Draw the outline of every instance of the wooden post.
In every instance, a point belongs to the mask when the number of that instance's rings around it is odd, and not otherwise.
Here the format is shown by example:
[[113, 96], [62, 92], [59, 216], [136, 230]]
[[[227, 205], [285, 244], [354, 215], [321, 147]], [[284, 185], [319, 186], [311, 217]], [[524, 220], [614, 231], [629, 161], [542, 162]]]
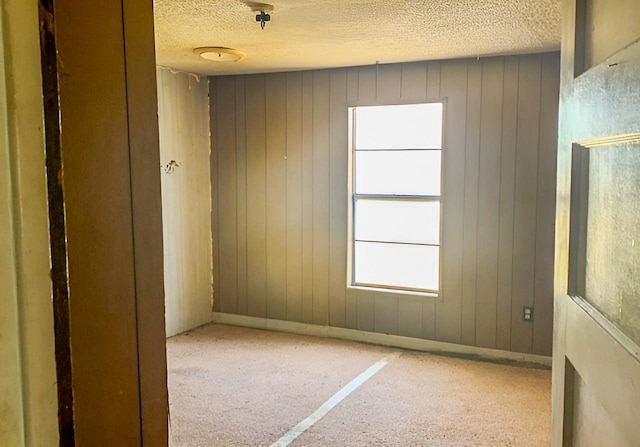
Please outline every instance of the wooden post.
[[[168, 403], [166, 381], [160, 175], [152, 1], [148, 0], [107, 0], [98, 5], [67, 0], [41, 0], [42, 9], [51, 15], [47, 34], [43, 34], [43, 49], [52, 44], [57, 52], [57, 73], [44, 69], [45, 87], [55, 74], [58, 80], [59, 126], [50, 126], [57, 118], [57, 111], [48, 106], [45, 114], [49, 130], [61, 132], [56, 136], [47, 134], [47, 151], [57, 151], [60, 157], [64, 208], [63, 233], [52, 234], [52, 245], [65, 236], [68, 268], [68, 305], [60, 307], [57, 318], [67, 311], [68, 331], [56, 331], [57, 344], [68, 343], [71, 353], [64, 370], [57, 372], [71, 380], [72, 393], [62, 393], [73, 400], [72, 428], [61, 419], [61, 431], [68, 430], [77, 445], [168, 445], [167, 425]], [[63, 259], [53, 257], [54, 271], [59, 264]]]

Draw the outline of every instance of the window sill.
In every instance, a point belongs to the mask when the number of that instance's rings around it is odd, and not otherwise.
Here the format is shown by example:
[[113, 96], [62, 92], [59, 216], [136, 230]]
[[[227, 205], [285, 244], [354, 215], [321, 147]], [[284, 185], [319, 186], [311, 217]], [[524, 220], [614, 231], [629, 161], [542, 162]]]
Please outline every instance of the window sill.
[[407, 290], [391, 289], [371, 287], [351, 285], [347, 285], [347, 289], [367, 291], [372, 292], [379, 293], [383, 293], [391, 295], [405, 295], [409, 297], [414, 297], [436, 299], [440, 298], [439, 293], [414, 291]]

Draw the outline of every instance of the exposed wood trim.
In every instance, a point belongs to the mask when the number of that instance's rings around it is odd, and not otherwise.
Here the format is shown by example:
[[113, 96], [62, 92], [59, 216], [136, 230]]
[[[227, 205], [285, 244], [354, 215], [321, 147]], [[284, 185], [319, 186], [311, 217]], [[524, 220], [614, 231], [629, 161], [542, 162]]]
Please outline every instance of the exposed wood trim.
[[56, 38], [55, 33], [54, 0], [39, 0], [40, 39], [44, 105], [45, 147], [47, 182], [51, 266], [52, 296], [54, 319], [56, 371], [58, 406], [59, 446], [75, 446], [74, 405], [71, 355], [67, 251], [64, 195], [62, 181], [62, 153], [60, 137], [60, 112]]
[[497, 361], [507, 361], [540, 365], [547, 367], [551, 366], [551, 357], [469, 346], [408, 337], [357, 330], [301, 323], [214, 312], [212, 316], [213, 323], [298, 334], [354, 341], [427, 352], [451, 354], [477, 357], [481, 359]]

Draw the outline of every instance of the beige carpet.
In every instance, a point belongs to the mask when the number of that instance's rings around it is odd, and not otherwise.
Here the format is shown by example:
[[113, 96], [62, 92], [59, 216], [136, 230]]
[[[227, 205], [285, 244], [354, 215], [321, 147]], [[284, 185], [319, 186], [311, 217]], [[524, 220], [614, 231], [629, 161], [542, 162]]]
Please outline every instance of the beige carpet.
[[355, 343], [218, 325], [209, 325], [168, 340], [169, 384], [172, 446], [269, 446], [297, 424], [311, 414], [336, 392], [376, 362], [391, 355], [389, 364], [354, 391], [293, 442], [293, 446], [549, 446], [551, 374], [549, 370], [533, 369], [460, 359]]

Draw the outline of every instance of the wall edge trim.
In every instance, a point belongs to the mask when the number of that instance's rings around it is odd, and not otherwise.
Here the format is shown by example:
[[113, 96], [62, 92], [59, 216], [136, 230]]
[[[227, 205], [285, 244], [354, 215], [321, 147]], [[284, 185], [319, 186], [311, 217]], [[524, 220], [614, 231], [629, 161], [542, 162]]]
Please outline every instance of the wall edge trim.
[[255, 317], [217, 312], [212, 312], [212, 320], [213, 324], [221, 324], [296, 334], [361, 342], [385, 346], [428, 352], [458, 355], [476, 356], [482, 359], [497, 361], [507, 361], [534, 364], [551, 368], [552, 357], [533, 354], [515, 352], [435, 341], [402, 336], [378, 333], [342, 328]]

